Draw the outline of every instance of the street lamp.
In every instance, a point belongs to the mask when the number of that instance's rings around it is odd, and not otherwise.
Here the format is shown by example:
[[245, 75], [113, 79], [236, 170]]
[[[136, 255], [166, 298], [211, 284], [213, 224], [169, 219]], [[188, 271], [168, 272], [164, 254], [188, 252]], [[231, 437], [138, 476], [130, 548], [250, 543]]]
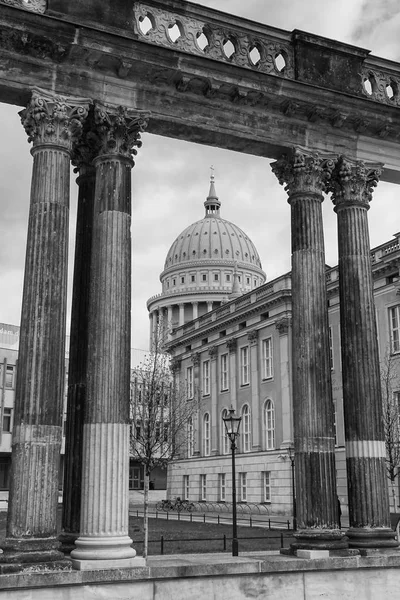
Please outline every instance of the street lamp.
[[235, 411], [233, 407], [231, 406], [228, 417], [223, 417], [226, 433], [231, 443], [232, 459], [232, 505], [233, 527], [232, 550], [232, 556], [238, 556], [237, 520], [236, 505], [236, 487], [235, 464], [235, 459], [236, 439], [239, 435], [239, 429], [242, 418], [239, 416], [234, 416]]
[[293, 516], [293, 530], [296, 531], [297, 529], [297, 513], [296, 506], [295, 483], [295, 452], [293, 447], [288, 447], [288, 455], [291, 462], [292, 476], [292, 494]]

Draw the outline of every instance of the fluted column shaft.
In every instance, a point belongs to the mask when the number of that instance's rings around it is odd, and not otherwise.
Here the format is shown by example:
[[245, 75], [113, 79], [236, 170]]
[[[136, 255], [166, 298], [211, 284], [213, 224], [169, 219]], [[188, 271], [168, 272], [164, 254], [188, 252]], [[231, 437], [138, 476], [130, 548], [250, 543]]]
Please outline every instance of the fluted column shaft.
[[280, 182], [286, 184], [291, 208], [292, 254], [292, 284], [293, 336], [292, 356], [293, 368], [293, 390], [294, 442], [296, 458], [297, 538], [294, 548], [338, 548], [346, 545], [339, 529], [336, 485], [334, 433], [334, 410], [332, 398], [329, 353], [327, 298], [326, 291], [324, 243], [321, 205], [326, 182], [334, 165], [331, 159], [296, 149], [291, 156], [274, 163], [272, 167]]
[[70, 152], [73, 138], [80, 134], [81, 124], [87, 113], [87, 101], [57, 97], [35, 88], [29, 106], [19, 114], [32, 143], [33, 166], [21, 322], [18, 370], [14, 410], [14, 423], [12, 443], [12, 470], [10, 486], [6, 544], [2, 547], [7, 551], [3, 559], [12, 559], [15, 551], [25, 555], [19, 559], [23, 562], [59, 559], [63, 555], [58, 552], [57, 527], [58, 479], [62, 432], [62, 418], [64, 391], [64, 376], [68, 250], [69, 192]]
[[185, 305], [182, 303], [180, 303], [179, 306], [179, 326], [180, 326], [184, 325], [185, 321], [184, 316], [184, 311]]
[[61, 539], [64, 552], [70, 552], [79, 533], [80, 526], [83, 438], [83, 420], [85, 408], [87, 385], [88, 340], [89, 298], [91, 274], [91, 260], [95, 180], [95, 169], [92, 162], [98, 151], [91, 132], [91, 119], [87, 118], [81, 140], [73, 148], [72, 161], [79, 173], [77, 180], [79, 188], [76, 233], [74, 275], [71, 314], [70, 347], [69, 352], [67, 417], [65, 448], [62, 529]]
[[352, 547], [365, 547], [396, 546], [395, 535], [390, 526], [389, 500], [385, 462], [386, 457], [378, 348], [367, 213], [372, 195], [372, 189], [377, 183], [381, 170], [375, 165], [367, 165], [341, 158], [335, 170], [331, 185], [338, 221], [339, 277], [343, 390], [350, 528], [347, 534]]
[[84, 414], [82, 490], [80, 536], [76, 541], [76, 549], [71, 552], [75, 569], [102, 568], [118, 560], [118, 566], [129, 567], [136, 553], [131, 547], [132, 540], [128, 536], [129, 421], [130, 371], [131, 285], [131, 171], [133, 164], [131, 153], [134, 145], [139, 145], [139, 131], [145, 126], [137, 114], [96, 105], [95, 110], [96, 131], [101, 141], [100, 155], [93, 161], [96, 169], [89, 310], [88, 343], [87, 395]]

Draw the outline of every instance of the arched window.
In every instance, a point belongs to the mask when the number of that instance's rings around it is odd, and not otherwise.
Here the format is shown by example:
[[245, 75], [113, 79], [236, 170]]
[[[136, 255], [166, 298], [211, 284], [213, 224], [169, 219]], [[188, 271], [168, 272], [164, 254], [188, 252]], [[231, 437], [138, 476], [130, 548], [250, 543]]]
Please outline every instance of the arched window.
[[193, 456], [194, 448], [194, 434], [193, 419], [191, 416], [188, 420], [187, 425], [187, 453], [189, 459]]
[[271, 450], [275, 448], [275, 414], [273, 401], [269, 399], [265, 402], [264, 409], [264, 421], [265, 439], [266, 449]]
[[203, 420], [203, 452], [204, 456], [209, 456], [210, 454], [210, 417], [209, 413], [205, 413]]
[[227, 418], [229, 414], [227, 408], [222, 411], [221, 420], [222, 424], [221, 429], [221, 450], [224, 455], [229, 453], [229, 439], [226, 433], [225, 423], [222, 419], [223, 419]]
[[243, 431], [242, 440], [242, 446], [243, 452], [251, 452], [251, 416], [249, 407], [246, 403], [242, 409], [242, 433]]

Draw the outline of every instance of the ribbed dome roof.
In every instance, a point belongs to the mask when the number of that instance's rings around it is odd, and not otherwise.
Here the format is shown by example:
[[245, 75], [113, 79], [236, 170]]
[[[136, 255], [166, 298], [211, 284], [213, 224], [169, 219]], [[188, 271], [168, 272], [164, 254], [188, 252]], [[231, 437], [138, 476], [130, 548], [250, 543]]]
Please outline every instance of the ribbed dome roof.
[[258, 253], [253, 243], [245, 233], [237, 225], [214, 215], [204, 218], [188, 226], [177, 238], [172, 245], [167, 255], [165, 263], [165, 269], [187, 262], [199, 261], [203, 262], [208, 259], [217, 260], [237, 261], [241, 263], [247, 263], [262, 268]]
[[204, 204], [206, 211], [205, 217], [189, 226], [176, 238], [167, 255], [164, 268], [165, 270], [188, 262], [199, 261], [203, 263], [208, 260], [218, 261], [225, 260], [230, 262], [247, 263], [261, 269], [261, 262], [257, 251], [254, 245], [247, 235], [236, 225], [220, 217], [220, 208], [221, 204], [215, 192], [214, 178], [212, 175], [209, 194]]

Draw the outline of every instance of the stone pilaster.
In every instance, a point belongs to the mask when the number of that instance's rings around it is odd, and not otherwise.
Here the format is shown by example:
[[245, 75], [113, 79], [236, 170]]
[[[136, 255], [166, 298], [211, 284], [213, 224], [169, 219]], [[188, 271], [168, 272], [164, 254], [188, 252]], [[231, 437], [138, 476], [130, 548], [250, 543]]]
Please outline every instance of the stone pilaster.
[[250, 375], [251, 389], [251, 404], [252, 408], [251, 415], [252, 425], [251, 423], [252, 439], [252, 451], [257, 451], [261, 450], [261, 443], [262, 421], [260, 413], [262, 398], [260, 398], [259, 379], [260, 368], [259, 359], [259, 334], [258, 330], [253, 330], [248, 335], [248, 339], [250, 346], [250, 365], [251, 371]]
[[62, 531], [59, 538], [64, 552], [69, 552], [73, 549], [75, 541], [79, 535], [80, 525], [83, 437], [83, 422], [86, 398], [88, 350], [88, 331], [91, 254], [95, 184], [95, 168], [92, 162], [99, 152], [99, 141], [93, 130], [92, 120], [89, 116], [84, 125], [81, 139], [73, 146], [72, 161], [78, 174], [77, 183], [79, 187], [75, 250], [75, 258], [71, 315], [70, 347], [69, 352], [67, 417], [65, 446]]
[[290, 349], [290, 339], [289, 334], [291, 327], [291, 319], [288, 317], [283, 317], [274, 324], [279, 333], [279, 349], [280, 371], [281, 404], [282, 418], [282, 448], [290, 447], [293, 439], [293, 415], [291, 393]]
[[96, 172], [89, 309], [87, 395], [83, 431], [83, 463], [80, 537], [76, 541], [76, 549], [71, 552], [74, 569], [93, 569], [127, 567], [134, 565], [136, 552], [131, 546], [132, 541], [128, 535], [129, 413], [130, 369], [131, 267], [131, 171], [133, 164], [132, 156], [135, 146], [141, 146], [140, 133], [146, 126], [147, 116], [136, 111], [97, 105], [94, 110], [94, 120], [101, 147], [95, 162]]
[[58, 550], [57, 529], [58, 480], [62, 430], [62, 417], [64, 394], [64, 377], [66, 313], [70, 156], [72, 144], [81, 134], [82, 124], [88, 113], [89, 100], [62, 97], [34, 88], [28, 107], [19, 114], [32, 146], [33, 166], [21, 322], [18, 373], [16, 384], [12, 446], [12, 467], [6, 540], [2, 561], [23, 562], [53, 560], [63, 556]]
[[237, 411], [237, 338], [232, 338], [227, 341], [227, 348], [229, 352], [229, 380], [230, 402], [232, 407]]
[[395, 535], [390, 526], [389, 500], [385, 461], [386, 457], [378, 348], [367, 213], [372, 196], [372, 190], [377, 184], [381, 170], [379, 165], [370, 165], [340, 157], [334, 172], [330, 187], [338, 221], [339, 280], [342, 365], [344, 411], [350, 528], [347, 533], [351, 547], [368, 548], [397, 546]]
[[209, 348], [210, 368], [210, 396], [211, 418], [211, 455], [218, 455], [218, 431], [219, 425], [217, 400], [218, 394], [218, 350], [217, 346], [212, 346]]
[[285, 185], [291, 207], [293, 344], [292, 349], [293, 387], [294, 441], [296, 457], [296, 495], [298, 499], [297, 514], [298, 530], [293, 548], [339, 548], [347, 546], [339, 527], [336, 485], [334, 443], [334, 410], [332, 398], [329, 356], [327, 300], [326, 291], [324, 242], [321, 205], [327, 182], [334, 167], [334, 161], [330, 158], [296, 148], [290, 156], [284, 157], [272, 165], [272, 169], [281, 184]]

